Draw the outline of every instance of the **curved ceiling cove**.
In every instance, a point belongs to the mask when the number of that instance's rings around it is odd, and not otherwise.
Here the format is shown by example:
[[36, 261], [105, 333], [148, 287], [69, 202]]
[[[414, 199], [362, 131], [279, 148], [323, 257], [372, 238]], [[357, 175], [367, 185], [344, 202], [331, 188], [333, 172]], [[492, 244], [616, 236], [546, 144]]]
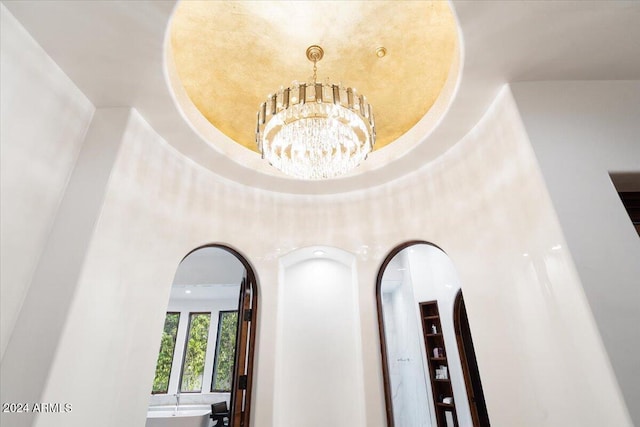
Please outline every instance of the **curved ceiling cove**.
[[[210, 172], [222, 182], [266, 192], [296, 196], [347, 194], [382, 186], [422, 170], [465, 138], [488, 112], [506, 83], [576, 80], [637, 80], [640, 75], [639, 45], [628, 41], [640, 39], [640, 28], [637, 24], [639, 2], [592, 1], [588, 2], [484, 1], [425, 1], [261, 2], [188, 1], [183, 4], [175, 0], [126, 2], [101, 0], [97, 1], [6, 1], [2, 3], [96, 108], [127, 106], [134, 108], [157, 133], [184, 158]], [[253, 149], [255, 111], [268, 94], [295, 80], [306, 80], [313, 73], [304, 51], [309, 45], [320, 44], [325, 50], [317, 75], [357, 88], [373, 104], [377, 125], [384, 126], [383, 103], [374, 97], [380, 87], [398, 91], [421, 90], [431, 78], [427, 75], [435, 54], [427, 49], [434, 43], [442, 43], [436, 36], [418, 43], [412, 32], [439, 26], [442, 19], [449, 21], [456, 33], [452, 67], [436, 101], [417, 123], [391, 144], [381, 147], [387, 137], [381, 134], [377, 149], [352, 172], [336, 179], [311, 181], [291, 179], [272, 167]], [[216, 66], [201, 69], [211, 79], [228, 77], [215, 92], [246, 106], [251, 118], [231, 117], [230, 122], [248, 132], [243, 146], [209, 122], [186, 94], [185, 82], [180, 82], [172, 49], [172, 32], [185, 6], [201, 7], [206, 4], [223, 9], [220, 16], [196, 15], [189, 18], [225, 35], [222, 40], [240, 40], [236, 60], [214, 60], [224, 45], [202, 53]], [[420, 71], [403, 65], [384, 78], [375, 74], [376, 67], [398, 59], [397, 55], [427, 61]], [[411, 7], [444, 8], [445, 19], [418, 12], [408, 20], [400, 9]], [[265, 22], [263, 28], [245, 23], [232, 26], [229, 20], [248, 14]], [[387, 53], [380, 58], [357, 59], [363, 51], [384, 47]], [[306, 15], [304, 10], [328, 4], [332, 6], [315, 17]], [[328, 66], [333, 62], [342, 62], [350, 74], [340, 75]], [[409, 114], [400, 95], [391, 109]], [[260, 89], [255, 84], [267, 75], [274, 77]], [[241, 62], [252, 66], [247, 76], [240, 73]], [[214, 34], [203, 34], [200, 41], [215, 40]], [[264, 54], [251, 53], [258, 44]], [[337, 44], [327, 43], [335, 32]]]
[[204, 118], [219, 131], [237, 144], [256, 152], [255, 137], [256, 110], [269, 94], [296, 81], [312, 81], [312, 66], [305, 55], [306, 48], [315, 44], [322, 46], [325, 56], [318, 64], [318, 81], [352, 86], [365, 95], [375, 112], [377, 139], [375, 149], [383, 148], [402, 136], [425, 116], [443, 90], [453, 65], [457, 64], [458, 42], [456, 22], [448, 2], [438, 1], [405, 2], [389, 1], [358, 1], [340, 2], [306, 1], [261, 2], [233, 1], [182, 1], [176, 7], [169, 31], [168, 45], [178, 79], [177, 83]]

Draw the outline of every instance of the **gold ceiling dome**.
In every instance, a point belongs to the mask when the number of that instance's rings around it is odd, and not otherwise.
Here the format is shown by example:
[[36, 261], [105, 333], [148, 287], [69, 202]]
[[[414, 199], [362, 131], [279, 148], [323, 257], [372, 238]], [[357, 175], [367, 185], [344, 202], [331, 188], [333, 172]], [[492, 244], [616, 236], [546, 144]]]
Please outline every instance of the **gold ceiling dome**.
[[185, 93], [196, 108], [212, 125], [235, 142], [253, 151], [259, 151], [256, 141], [256, 111], [267, 95], [291, 86], [292, 81], [312, 82], [310, 62], [304, 54], [311, 45], [322, 46], [323, 56], [317, 82], [323, 87], [328, 84], [353, 88], [366, 95], [367, 101], [375, 110], [375, 149], [379, 150], [402, 136], [425, 116], [440, 94], [458, 54], [456, 21], [447, 1], [277, 1], [190, 1], [181, 1], [177, 6], [170, 27], [170, 55]]

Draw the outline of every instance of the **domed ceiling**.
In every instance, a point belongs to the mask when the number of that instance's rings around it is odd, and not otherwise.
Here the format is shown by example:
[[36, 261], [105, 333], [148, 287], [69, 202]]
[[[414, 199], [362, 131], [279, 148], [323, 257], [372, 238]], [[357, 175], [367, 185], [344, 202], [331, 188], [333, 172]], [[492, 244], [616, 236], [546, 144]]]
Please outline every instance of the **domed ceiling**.
[[235, 142], [252, 151], [257, 151], [255, 144], [256, 110], [268, 95], [295, 81], [312, 81], [313, 66], [304, 55], [308, 46], [316, 44], [324, 48], [324, 57], [318, 64], [318, 81], [344, 84], [358, 89], [373, 106], [376, 119], [377, 140], [375, 149], [380, 149], [395, 141], [420, 121], [433, 105], [443, 89], [458, 53], [456, 23], [447, 1], [353, 1], [331, 2], [302, 1], [282, 2], [240, 1], [183, 1], [177, 5], [170, 29], [170, 49], [177, 74], [186, 94], [198, 111], [217, 129]]
[[[390, 182], [428, 166], [468, 135], [509, 82], [569, 80], [635, 80], [640, 72], [638, 45], [628, 41], [640, 39], [636, 5], [621, 1], [616, 8], [607, 1], [575, 2], [418, 1], [252, 2], [141, 1], [127, 2], [101, 0], [88, 2], [50, 1], [7, 1], [3, 3], [97, 109], [123, 105], [135, 109], [175, 152], [231, 184], [290, 195], [352, 195]], [[317, 76], [356, 87], [373, 104], [378, 124], [379, 140], [377, 148], [353, 173], [338, 179], [312, 181], [291, 179], [278, 171], [253, 150], [255, 111], [266, 96], [294, 80], [307, 80], [313, 72], [304, 52], [311, 44], [322, 44], [325, 50]], [[424, 92], [431, 79], [438, 46], [446, 46], [446, 31], [454, 32], [452, 62], [445, 83], [432, 106], [409, 107], [408, 96]], [[211, 123], [187, 95], [187, 87], [206, 83], [209, 79], [220, 87], [201, 96], [221, 104], [227, 103], [228, 118], [210, 117]], [[200, 52], [208, 60], [195, 67], [203, 81], [180, 80], [175, 59]], [[419, 120], [395, 141], [392, 125], [407, 117], [404, 128]], [[386, 47], [387, 55], [380, 59], [371, 56], [380, 45]], [[386, 100], [377, 97], [382, 89], [391, 94]], [[214, 7], [210, 13], [187, 11]], [[385, 109], [402, 117], [389, 119]], [[386, 63], [396, 67], [381, 73]], [[182, 30], [186, 46], [179, 46]], [[243, 118], [236, 108], [248, 111]], [[223, 126], [231, 123], [238, 131]], [[434, 31], [431, 37], [420, 32]], [[341, 72], [330, 68], [341, 65]]]

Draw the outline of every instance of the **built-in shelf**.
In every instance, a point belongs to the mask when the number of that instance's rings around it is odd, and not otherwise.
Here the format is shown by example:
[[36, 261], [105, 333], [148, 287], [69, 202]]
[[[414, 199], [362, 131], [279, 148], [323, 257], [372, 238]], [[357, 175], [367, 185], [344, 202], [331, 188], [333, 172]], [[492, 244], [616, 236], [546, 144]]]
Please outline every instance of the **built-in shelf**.
[[[436, 416], [437, 427], [447, 427], [447, 413], [451, 413], [454, 423], [454, 427], [458, 427], [458, 424], [455, 403], [443, 403], [442, 400], [446, 397], [453, 398], [453, 391], [450, 379], [450, 371], [448, 366], [447, 355], [442, 329], [437, 301], [421, 302], [419, 305], [422, 322], [425, 346], [428, 357], [429, 372], [431, 384], [432, 395]], [[441, 369], [445, 366], [448, 378], [436, 378], [436, 371]]]

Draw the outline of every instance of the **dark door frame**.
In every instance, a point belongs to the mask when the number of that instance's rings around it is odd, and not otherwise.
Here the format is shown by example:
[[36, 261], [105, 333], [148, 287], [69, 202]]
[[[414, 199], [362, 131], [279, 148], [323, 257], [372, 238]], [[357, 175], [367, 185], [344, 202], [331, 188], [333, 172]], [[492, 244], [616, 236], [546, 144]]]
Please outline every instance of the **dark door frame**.
[[445, 253], [447, 253], [438, 246], [429, 242], [421, 240], [411, 240], [398, 245], [387, 255], [378, 271], [375, 291], [376, 296], [379, 336], [380, 338], [380, 347], [382, 362], [383, 381], [387, 423], [388, 427], [395, 427], [392, 400], [392, 394], [389, 375], [388, 360], [382, 303], [382, 295], [381, 288], [383, 275], [388, 265], [395, 256], [403, 250], [411, 246], [423, 244], [431, 246]]
[[473, 423], [473, 427], [489, 427], [490, 425], [479, 372], [478, 368], [470, 330], [463, 296], [461, 290], [459, 290], [454, 302], [454, 309], [453, 313], [454, 327], [467, 395], [468, 401]]
[[214, 243], [200, 246], [187, 253], [183, 260], [196, 251], [206, 248], [219, 248], [232, 254], [243, 264], [246, 274], [242, 281], [238, 309], [238, 326], [236, 336], [236, 359], [234, 365], [234, 374], [232, 379], [231, 394], [229, 409], [230, 417], [229, 427], [247, 427], [250, 423], [250, 417], [253, 376], [255, 341], [257, 326], [258, 296], [258, 286], [257, 277], [253, 268], [245, 256], [235, 249], [227, 245]]

